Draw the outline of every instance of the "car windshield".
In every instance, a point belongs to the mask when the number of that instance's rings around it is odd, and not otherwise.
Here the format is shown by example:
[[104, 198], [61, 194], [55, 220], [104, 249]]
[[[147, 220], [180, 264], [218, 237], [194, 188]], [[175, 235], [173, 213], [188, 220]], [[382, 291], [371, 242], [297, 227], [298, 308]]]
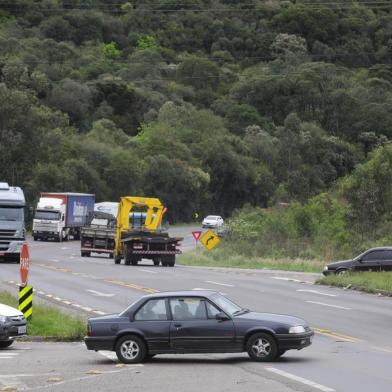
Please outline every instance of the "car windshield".
[[60, 213], [55, 211], [47, 211], [37, 210], [35, 213], [35, 219], [44, 220], [59, 220], [60, 218]]
[[219, 218], [216, 216], [207, 216], [206, 219], [209, 220], [216, 220]]
[[213, 302], [217, 305], [226, 313], [230, 315], [238, 314], [240, 311], [245, 310], [227, 298], [221, 295], [217, 294], [212, 297], [211, 298]]
[[22, 221], [23, 219], [23, 207], [7, 207], [3, 206], [1, 207], [0, 208], [0, 221]]

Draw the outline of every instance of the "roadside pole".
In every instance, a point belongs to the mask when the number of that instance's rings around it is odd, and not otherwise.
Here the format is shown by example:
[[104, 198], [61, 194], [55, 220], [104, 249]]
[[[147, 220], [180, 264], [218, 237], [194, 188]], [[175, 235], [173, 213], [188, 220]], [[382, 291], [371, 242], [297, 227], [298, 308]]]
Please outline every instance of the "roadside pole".
[[29, 250], [28, 243], [24, 242], [22, 246], [20, 257], [20, 271], [21, 283], [19, 286], [19, 304], [18, 308], [24, 315], [26, 319], [30, 319], [32, 317], [33, 309], [33, 286], [28, 286], [29, 260]]

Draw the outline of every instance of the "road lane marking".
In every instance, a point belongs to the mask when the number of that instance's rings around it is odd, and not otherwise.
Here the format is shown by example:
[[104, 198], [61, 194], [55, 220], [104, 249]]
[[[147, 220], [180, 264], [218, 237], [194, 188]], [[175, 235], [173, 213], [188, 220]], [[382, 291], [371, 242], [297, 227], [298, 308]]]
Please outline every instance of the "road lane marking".
[[[101, 315], [105, 315], [108, 314], [104, 312], [97, 309], [92, 308], [85, 305], [78, 304], [73, 302], [56, 296], [45, 292], [41, 290], [35, 290], [34, 288], [34, 293], [41, 296], [49, 298], [53, 301], [57, 302], [64, 305], [72, 306], [90, 313], [93, 313]], [[9, 284], [15, 285], [19, 287], [19, 283], [18, 283], [14, 281], [8, 281]]]
[[143, 269], [139, 268], [138, 271], [149, 273], [151, 273], [156, 274], [157, 272], [156, 271], [146, 270], [148, 269]]
[[224, 283], [217, 282], [213, 281], [205, 281], [205, 283], [207, 283], [223, 286], [230, 287], [234, 287], [236, 286]]
[[270, 277], [271, 279], [287, 281], [290, 282], [299, 283], [311, 285], [314, 285], [314, 283], [309, 281], [305, 281], [297, 279], [284, 277], [276, 276], [272, 276], [274, 277]]
[[152, 294], [152, 293], [156, 293], [160, 291], [152, 288], [150, 288], [144, 287], [136, 284], [120, 281], [118, 280], [104, 279], [105, 282], [126, 287], [140, 291]]
[[335, 390], [331, 388], [317, 383], [299, 376], [286, 372], [282, 370], [271, 367], [266, 367], [265, 369], [270, 372], [281, 376], [298, 382], [312, 387], [324, 392], [335, 392]]
[[332, 338], [338, 341], [342, 341], [346, 342], [355, 343], [361, 342], [362, 340], [351, 336], [342, 334], [326, 329], [317, 328], [313, 328], [316, 334]]
[[95, 296], [108, 297], [112, 297], [116, 294], [110, 293], [104, 293], [91, 289], [89, 289], [85, 290], [91, 293]]
[[316, 290], [300, 289], [295, 290], [298, 292], [314, 293], [315, 294], [327, 296], [332, 297], [337, 297], [337, 295], [336, 294], [332, 294], [320, 292]]
[[351, 308], [349, 308], [337, 305], [329, 304], [321, 302], [313, 301], [305, 301], [308, 303], [315, 304], [323, 306], [331, 307], [344, 310], [351, 310]]
[[392, 348], [384, 347], [386, 348], [374, 346], [371, 346], [372, 349], [383, 352], [387, 353], [392, 354]]

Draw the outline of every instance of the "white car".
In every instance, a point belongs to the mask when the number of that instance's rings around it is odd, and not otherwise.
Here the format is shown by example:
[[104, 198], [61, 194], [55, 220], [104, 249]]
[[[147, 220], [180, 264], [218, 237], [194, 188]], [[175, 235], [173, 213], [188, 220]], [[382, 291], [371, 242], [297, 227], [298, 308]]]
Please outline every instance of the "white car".
[[22, 312], [14, 308], [4, 304], [0, 304], [0, 349], [5, 348], [9, 346], [13, 343], [14, 339], [26, 335], [27, 331], [27, 322]]
[[205, 228], [218, 228], [223, 226], [224, 222], [223, 218], [220, 216], [212, 215], [208, 215], [210, 216], [205, 217], [202, 222], [202, 227]]

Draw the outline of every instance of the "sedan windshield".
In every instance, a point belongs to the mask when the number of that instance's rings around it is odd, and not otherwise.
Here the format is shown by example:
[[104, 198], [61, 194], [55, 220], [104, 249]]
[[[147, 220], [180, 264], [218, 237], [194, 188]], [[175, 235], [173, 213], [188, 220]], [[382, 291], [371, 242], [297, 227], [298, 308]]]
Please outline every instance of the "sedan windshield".
[[0, 207], [0, 221], [22, 221], [23, 219], [23, 211], [24, 213], [23, 207]]
[[47, 211], [37, 210], [35, 214], [35, 219], [44, 220], [52, 220], [56, 221], [60, 220], [60, 213], [55, 211]]
[[215, 304], [219, 306], [223, 311], [231, 316], [240, 312], [244, 309], [237, 305], [227, 298], [221, 295], [216, 295], [212, 297], [211, 298]]

